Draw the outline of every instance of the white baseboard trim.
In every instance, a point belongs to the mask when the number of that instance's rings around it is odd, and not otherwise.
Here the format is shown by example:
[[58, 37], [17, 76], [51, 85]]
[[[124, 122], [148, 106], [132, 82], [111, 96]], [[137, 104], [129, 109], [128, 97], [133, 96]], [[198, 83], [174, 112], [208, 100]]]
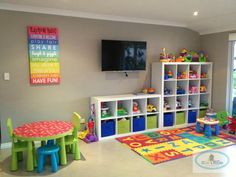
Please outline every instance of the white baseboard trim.
[[7, 142], [9, 143], [2, 143], [1, 145], [1, 149], [6, 149], [11, 148], [11, 142]]

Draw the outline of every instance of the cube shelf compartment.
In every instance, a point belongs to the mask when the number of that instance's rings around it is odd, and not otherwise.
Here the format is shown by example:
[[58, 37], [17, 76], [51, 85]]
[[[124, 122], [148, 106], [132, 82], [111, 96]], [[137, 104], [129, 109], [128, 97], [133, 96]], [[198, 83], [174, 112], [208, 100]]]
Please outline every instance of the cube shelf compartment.
[[[161, 103], [160, 104], [161, 99], [161, 95], [157, 94], [147, 94], [137, 95], [130, 94], [126, 95], [118, 95], [95, 97], [91, 97], [91, 104], [94, 104], [95, 109], [96, 133], [99, 140], [110, 138], [115, 138], [121, 136], [132, 134], [136, 132], [143, 132], [147, 131], [151, 129], [153, 130], [161, 128], [160, 125], [162, 125], [162, 121], [160, 118], [160, 114], [162, 114]], [[104, 110], [102, 110], [102, 106], [105, 107], [104, 104], [108, 108], [110, 116], [104, 117], [102, 115]], [[135, 112], [132, 105], [138, 103], [138, 108], [139, 112]]]
[[[196, 117], [204, 114], [205, 109], [211, 107], [211, 97], [212, 75], [212, 62], [174, 62], [170, 63], [166, 62], [161, 63], [159, 62], [153, 62], [152, 65], [152, 76], [151, 87], [155, 88], [162, 96], [161, 98], [162, 108], [167, 107], [171, 109], [166, 110], [164, 109], [162, 114], [158, 115], [164, 124], [159, 126], [162, 126], [172, 128], [182, 126], [192, 125], [196, 121]], [[170, 69], [174, 78], [165, 80], [165, 75]], [[172, 94], [168, 94], [169, 89], [174, 92]], [[179, 100], [182, 106], [178, 108]], [[169, 104], [165, 106], [165, 100]], [[182, 73], [184, 78], [180, 78]], [[184, 93], [182, 92], [182, 88], [186, 92]]]

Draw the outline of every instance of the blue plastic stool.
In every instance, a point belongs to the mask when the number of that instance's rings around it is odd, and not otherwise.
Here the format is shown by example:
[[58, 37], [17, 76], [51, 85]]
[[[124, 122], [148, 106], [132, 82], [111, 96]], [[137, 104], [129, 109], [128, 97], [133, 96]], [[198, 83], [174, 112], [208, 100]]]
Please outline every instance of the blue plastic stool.
[[52, 168], [52, 172], [54, 172], [58, 171], [59, 156], [58, 158], [58, 156], [59, 146], [55, 145], [50, 146], [48, 145], [44, 146], [43, 146], [37, 149], [38, 153], [38, 167], [37, 172], [40, 173], [43, 171], [44, 161], [46, 155], [51, 155], [51, 162]]

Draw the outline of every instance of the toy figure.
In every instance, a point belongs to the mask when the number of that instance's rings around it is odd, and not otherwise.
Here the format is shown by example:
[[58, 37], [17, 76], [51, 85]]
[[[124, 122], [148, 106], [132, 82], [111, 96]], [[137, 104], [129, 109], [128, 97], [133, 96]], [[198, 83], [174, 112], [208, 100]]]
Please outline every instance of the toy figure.
[[199, 62], [206, 62], [207, 58], [207, 56], [204, 51], [199, 51], [198, 55], [199, 53]]
[[192, 61], [194, 62], [198, 62], [199, 61], [199, 57], [198, 53], [194, 51], [190, 51], [190, 53], [192, 57]]
[[134, 100], [133, 105], [133, 113], [137, 113], [136, 114], [140, 113], [140, 111], [139, 107], [138, 102], [135, 102]]
[[187, 74], [186, 71], [185, 71], [181, 73], [181, 77], [182, 79], [186, 79], [187, 78]]
[[180, 100], [177, 99], [176, 102], [176, 109], [181, 109], [182, 108], [182, 104], [181, 104]]
[[164, 88], [164, 95], [171, 95], [172, 93], [172, 91], [170, 89]]
[[168, 78], [173, 78], [173, 74], [171, 70], [169, 70], [167, 74], [168, 76]]
[[104, 118], [112, 116], [111, 115], [109, 112], [109, 107], [106, 106], [106, 103], [102, 102], [101, 105], [101, 117]]
[[206, 86], [202, 85], [200, 87], [200, 93], [204, 93], [207, 92]]
[[184, 58], [184, 61], [187, 62], [191, 62], [192, 60], [192, 55], [191, 54], [187, 54]]
[[201, 73], [201, 78], [208, 78], [208, 74], [206, 73]]
[[148, 104], [147, 107], [147, 112], [156, 112], [157, 110], [155, 106], [151, 104]]
[[160, 61], [163, 62], [169, 62], [168, 55], [166, 52], [166, 49], [164, 48], [162, 48], [162, 53], [160, 53]]
[[164, 101], [164, 110], [167, 111], [165, 110], [170, 110], [171, 108], [167, 101], [165, 99]]
[[189, 73], [189, 78], [193, 79], [194, 78], [198, 78], [198, 76], [197, 71], [195, 71], [190, 68]]
[[177, 72], [177, 79], [183, 79], [181, 77], [181, 73], [179, 72]]
[[174, 62], [184, 62], [184, 58], [181, 56], [180, 56], [174, 60], [176, 61]]
[[194, 86], [190, 86], [189, 89], [189, 93], [191, 94], [198, 93], [198, 87]]
[[178, 86], [177, 85], [176, 94], [185, 94], [185, 90], [182, 88]]
[[180, 53], [180, 56], [184, 57], [187, 56], [188, 52], [186, 48], [183, 48]]

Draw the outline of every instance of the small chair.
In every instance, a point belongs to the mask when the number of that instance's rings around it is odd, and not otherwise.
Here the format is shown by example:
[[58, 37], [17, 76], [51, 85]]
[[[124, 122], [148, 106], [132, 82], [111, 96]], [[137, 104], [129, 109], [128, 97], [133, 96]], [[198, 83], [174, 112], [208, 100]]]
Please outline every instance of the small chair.
[[58, 156], [59, 146], [55, 145], [45, 145], [47, 146], [42, 146], [37, 149], [38, 153], [38, 167], [37, 172], [40, 173], [44, 170], [43, 169], [45, 158], [46, 155], [50, 155], [51, 157], [52, 172], [54, 172], [58, 171], [59, 156], [58, 158]]
[[81, 159], [80, 158], [80, 151], [78, 143], [78, 130], [80, 129], [80, 125], [81, 117], [78, 113], [74, 112], [73, 113], [72, 120], [71, 120], [74, 127], [72, 135], [69, 135], [65, 137], [65, 142], [66, 148], [70, 150], [74, 155], [74, 159], [77, 160]]
[[[18, 168], [18, 161], [22, 160], [23, 158], [23, 152], [28, 150], [28, 143], [24, 141], [20, 141], [15, 138], [13, 133], [12, 122], [11, 118], [8, 118], [7, 121], [7, 126], [9, 135], [12, 143], [11, 154], [11, 165], [10, 170], [12, 171], [16, 171]], [[34, 162], [32, 162], [36, 167], [36, 160], [34, 155]], [[34, 147], [34, 143], [33, 146], [33, 151], [35, 151]], [[35, 153], [34, 154], [35, 156]]]
[[217, 112], [216, 118], [219, 120], [219, 126], [225, 128], [225, 126], [229, 123], [228, 119], [227, 119], [229, 115], [227, 111], [221, 111]]

